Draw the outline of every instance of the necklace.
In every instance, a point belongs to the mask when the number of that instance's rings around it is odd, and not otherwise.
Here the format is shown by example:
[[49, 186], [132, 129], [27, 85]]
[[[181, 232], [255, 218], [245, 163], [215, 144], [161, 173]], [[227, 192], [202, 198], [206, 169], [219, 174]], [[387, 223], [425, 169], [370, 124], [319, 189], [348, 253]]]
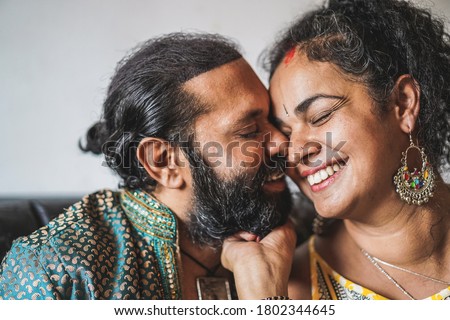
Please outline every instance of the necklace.
[[375, 257], [371, 256], [368, 252], [363, 249], [360, 249], [361, 251], [376, 268], [382, 273], [400, 290], [407, 296], [411, 299], [415, 300], [413, 296], [405, 289], [391, 276], [389, 274], [385, 269], [379, 265], [382, 264], [404, 272], [426, 279], [431, 281], [449, 286], [450, 282], [448, 282], [428, 276], [402, 267], [397, 266]]
[[450, 286], [450, 282], [449, 282], [431, 277], [408, 269], [397, 266], [387, 262], [375, 257], [372, 257], [375, 261], [379, 263], [393, 268], [407, 273], [412, 274], [416, 276], [421, 277], [423, 278], [437, 283], [444, 284], [448, 286]]
[[180, 249], [181, 253], [185, 255], [202, 268], [207, 271], [206, 277], [207, 276], [209, 277], [214, 276], [218, 269], [221, 265], [220, 263], [213, 267], [214, 268], [209, 268], [207, 267], [197, 259], [195, 258], [190, 254], [182, 249]]
[[367, 252], [363, 249], [360, 249], [361, 251], [370, 262], [397, 287], [400, 291], [407, 296], [412, 300], [415, 300], [415, 298], [405, 289], [381, 267], [373, 257]]
[[187, 252], [180, 248], [181, 253], [185, 255], [202, 268], [207, 272], [206, 276], [196, 278], [196, 284], [199, 300], [231, 300], [232, 298], [229, 281], [223, 277], [216, 277], [215, 274], [221, 265], [220, 263], [212, 268], [207, 267], [197, 259]]

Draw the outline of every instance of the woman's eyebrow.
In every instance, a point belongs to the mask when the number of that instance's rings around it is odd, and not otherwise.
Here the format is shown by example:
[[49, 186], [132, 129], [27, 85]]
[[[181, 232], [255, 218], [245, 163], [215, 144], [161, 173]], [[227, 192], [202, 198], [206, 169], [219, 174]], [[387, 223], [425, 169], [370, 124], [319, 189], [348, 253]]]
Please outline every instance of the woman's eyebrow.
[[294, 111], [297, 116], [300, 114], [305, 113], [311, 105], [314, 102], [319, 99], [336, 99], [343, 100], [346, 98], [342, 96], [331, 95], [325, 94], [317, 94], [313, 96], [306, 99], [301, 102], [295, 107]]
[[[339, 100], [333, 105], [332, 109], [337, 109], [341, 106], [348, 101], [348, 97], [322, 94], [318, 94], [311, 97], [305, 100], [298, 104], [294, 111], [297, 117], [302, 113], [305, 113], [312, 104], [315, 101], [319, 99], [328, 99]], [[277, 117], [273, 116], [273, 114], [269, 114], [269, 118], [272, 123], [278, 128], [282, 127], [282, 126], [286, 125], [284, 121]], [[289, 115], [286, 108], [284, 104], [283, 105], [284, 110], [287, 116]]]

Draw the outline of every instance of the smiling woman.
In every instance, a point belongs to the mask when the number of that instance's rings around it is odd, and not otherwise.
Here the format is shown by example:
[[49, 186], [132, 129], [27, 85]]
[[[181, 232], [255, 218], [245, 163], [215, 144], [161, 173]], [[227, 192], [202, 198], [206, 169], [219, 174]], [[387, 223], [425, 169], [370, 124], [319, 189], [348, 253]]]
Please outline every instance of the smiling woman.
[[[435, 168], [449, 161], [449, 119], [450, 45], [442, 24], [425, 12], [404, 1], [387, 1], [330, 1], [329, 7], [308, 14], [296, 23], [268, 55], [271, 73], [270, 90], [274, 108], [273, 112], [281, 130], [289, 134], [293, 151], [301, 146], [300, 156], [290, 160], [297, 165], [291, 172], [291, 176], [312, 202], [321, 217], [339, 219], [327, 236], [315, 236], [298, 251], [293, 270], [291, 290], [292, 297], [311, 297], [315, 299], [365, 299], [444, 298], [450, 296], [450, 241], [448, 236], [450, 191], [437, 173], [435, 197], [430, 199], [434, 182], [430, 180], [433, 176], [432, 166], [426, 162], [426, 154]], [[422, 155], [411, 152], [402, 159], [402, 152], [417, 145], [421, 146]], [[394, 177], [399, 168], [407, 179], [394, 184]], [[280, 62], [293, 47], [296, 55], [288, 61]], [[409, 190], [412, 199], [401, 197], [401, 188]], [[296, 116], [287, 117], [285, 109]], [[329, 131], [332, 135], [332, 141], [326, 138]]]
[[[345, 0], [331, 1], [324, 7], [303, 16], [284, 33], [267, 54], [267, 67], [270, 73], [270, 90], [273, 118], [278, 127], [290, 140], [289, 159], [291, 163], [289, 175], [307, 197], [312, 200], [321, 220], [328, 219], [335, 221], [327, 231], [315, 235], [297, 250], [289, 284], [289, 297], [303, 299], [450, 299], [450, 190], [441, 177], [442, 169], [449, 165], [450, 157], [450, 41], [443, 24], [427, 11], [416, 7], [409, 2], [392, 0]], [[269, 262], [259, 261], [266, 269]]]
[[[270, 90], [274, 107], [274, 115], [282, 131], [289, 133], [291, 144], [290, 161], [300, 163], [291, 174], [302, 190], [315, 204], [316, 210], [324, 217], [343, 218], [355, 212], [366, 212], [385, 197], [389, 189], [384, 186], [392, 184], [392, 174], [399, 166], [398, 156], [387, 159], [385, 154], [400, 155], [407, 135], [402, 138], [400, 126], [395, 126], [395, 116], [385, 116], [382, 121], [373, 111], [373, 100], [363, 84], [346, 79], [331, 63], [310, 61], [306, 55], [299, 52], [290, 64], [277, 69], [272, 77]], [[393, 143], [385, 144], [393, 135], [397, 135], [401, 138], [397, 146]], [[279, 105], [283, 104], [287, 107], [288, 113], [296, 115], [287, 117]], [[327, 139], [327, 132], [331, 132], [331, 139]], [[336, 148], [340, 143], [342, 147], [336, 153]], [[364, 199], [370, 194], [371, 199]], [[301, 152], [295, 152], [301, 147]]]

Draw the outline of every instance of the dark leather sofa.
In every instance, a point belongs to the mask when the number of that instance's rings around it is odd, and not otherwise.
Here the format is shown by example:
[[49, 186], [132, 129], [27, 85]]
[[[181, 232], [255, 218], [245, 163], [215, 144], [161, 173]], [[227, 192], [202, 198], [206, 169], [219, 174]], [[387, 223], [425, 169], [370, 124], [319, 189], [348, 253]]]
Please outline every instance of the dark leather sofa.
[[65, 210], [65, 209], [82, 198], [51, 198], [29, 199], [0, 199], [0, 262], [10, 248], [12, 243], [17, 237], [27, 235], [31, 233], [35, 230], [47, 224], [52, 219]]

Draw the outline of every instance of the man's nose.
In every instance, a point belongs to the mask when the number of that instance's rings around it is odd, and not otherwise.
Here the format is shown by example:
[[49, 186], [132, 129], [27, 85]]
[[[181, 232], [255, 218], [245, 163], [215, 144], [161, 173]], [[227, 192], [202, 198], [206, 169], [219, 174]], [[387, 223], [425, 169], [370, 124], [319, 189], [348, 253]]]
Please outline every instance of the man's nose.
[[282, 133], [271, 124], [269, 125], [268, 131], [264, 137], [264, 145], [266, 156], [271, 157], [277, 156], [287, 157], [288, 151], [289, 141], [283, 133]]

